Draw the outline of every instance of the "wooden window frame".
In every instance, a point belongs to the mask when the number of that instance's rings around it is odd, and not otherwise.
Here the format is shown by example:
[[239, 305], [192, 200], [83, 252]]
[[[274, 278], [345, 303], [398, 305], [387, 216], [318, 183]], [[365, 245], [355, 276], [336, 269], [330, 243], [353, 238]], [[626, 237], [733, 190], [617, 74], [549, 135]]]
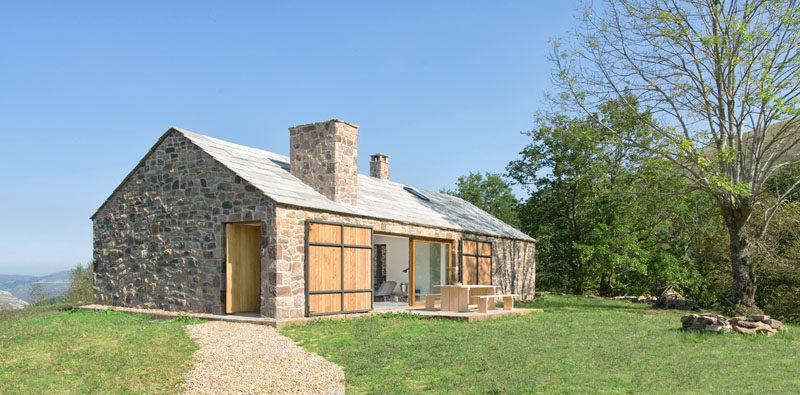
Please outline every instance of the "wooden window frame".
[[[492, 241], [484, 241], [476, 239], [470, 239], [464, 238], [459, 240], [459, 281], [463, 283], [463, 256], [474, 257], [476, 262], [475, 269], [476, 284], [480, 282], [480, 258], [488, 258], [490, 263], [490, 274], [489, 272], [490, 285], [493, 285], [493, 270], [491, 269], [493, 265], [493, 254], [494, 250]], [[468, 254], [464, 252], [463, 245], [463, 241], [471, 242], [475, 242], [475, 254]], [[480, 250], [480, 243], [484, 243], [489, 245], [489, 255], [481, 255]]]
[[[368, 312], [374, 310], [374, 292], [372, 288], [368, 289], [364, 289], [344, 290], [344, 254], [345, 248], [367, 249], [370, 250], [369, 277], [372, 285], [373, 272], [372, 267], [374, 235], [374, 230], [372, 226], [333, 222], [318, 220], [306, 220], [304, 239], [305, 246], [304, 253], [305, 305], [305, 312], [307, 317]], [[340, 289], [333, 291], [310, 291], [308, 287], [309, 281], [309, 246], [334, 247], [340, 247]], [[310, 295], [316, 295], [319, 294], [340, 294], [340, 311], [332, 312], [317, 313], [311, 314], [310, 309]], [[310, 242], [309, 237], [310, 229], [312, 224], [318, 224], [340, 226], [340, 243], [330, 243]], [[344, 227], [349, 227], [370, 229], [370, 240], [369, 245], [353, 245], [344, 243]], [[354, 310], [344, 310], [344, 295], [348, 293], [366, 293], [370, 292], [370, 309]]]

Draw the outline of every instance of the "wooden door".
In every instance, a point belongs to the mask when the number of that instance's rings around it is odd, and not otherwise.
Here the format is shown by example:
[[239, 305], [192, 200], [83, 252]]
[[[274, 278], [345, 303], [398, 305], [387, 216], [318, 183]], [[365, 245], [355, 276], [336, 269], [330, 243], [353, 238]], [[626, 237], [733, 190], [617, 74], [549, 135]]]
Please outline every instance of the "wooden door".
[[255, 312], [260, 311], [261, 243], [260, 225], [254, 224], [227, 224], [226, 229], [226, 313]]
[[464, 284], [492, 285], [492, 244], [489, 242], [484, 242], [462, 239], [461, 258], [461, 277]]
[[316, 221], [308, 221], [306, 228], [306, 312], [309, 316], [368, 311], [372, 309], [373, 292], [372, 281], [372, 229], [364, 226]]

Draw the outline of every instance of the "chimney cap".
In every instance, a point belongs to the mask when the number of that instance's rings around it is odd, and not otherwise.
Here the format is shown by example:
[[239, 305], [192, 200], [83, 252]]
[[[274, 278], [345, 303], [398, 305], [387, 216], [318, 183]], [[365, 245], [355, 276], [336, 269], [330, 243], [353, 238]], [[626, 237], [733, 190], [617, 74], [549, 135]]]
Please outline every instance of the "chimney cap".
[[300, 128], [302, 127], [321, 124], [330, 123], [343, 123], [355, 128], [359, 128], [359, 126], [352, 123], [348, 122], [338, 119], [330, 119], [330, 120], [308, 123], [294, 126], [289, 128], [290, 129]]
[[388, 157], [388, 155], [381, 153], [374, 153], [376, 154], [372, 154], [371, 157], [374, 160], [383, 159], [387, 159]]

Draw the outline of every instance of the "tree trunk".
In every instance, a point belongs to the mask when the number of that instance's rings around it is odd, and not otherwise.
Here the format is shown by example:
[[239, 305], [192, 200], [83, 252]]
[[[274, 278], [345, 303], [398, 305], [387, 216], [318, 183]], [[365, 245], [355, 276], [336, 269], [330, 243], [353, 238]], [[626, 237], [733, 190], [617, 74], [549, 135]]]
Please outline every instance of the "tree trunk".
[[745, 228], [751, 212], [751, 208], [746, 206], [735, 206], [723, 205], [721, 209], [729, 234], [729, 244], [732, 278], [732, 284], [731, 297], [734, 304], [750, 307], [756, 307], [755, 301], [756, 283], [756, 279], [752, 261], [748, 255], [748, 239]]

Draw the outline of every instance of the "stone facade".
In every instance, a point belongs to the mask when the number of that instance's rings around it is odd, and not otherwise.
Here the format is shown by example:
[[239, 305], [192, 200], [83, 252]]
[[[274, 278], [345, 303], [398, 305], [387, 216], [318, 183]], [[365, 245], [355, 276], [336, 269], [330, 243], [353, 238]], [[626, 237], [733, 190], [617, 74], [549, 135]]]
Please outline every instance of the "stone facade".
[[357, 126], [340, 120], [328, 121], [298, 126], [290, 128], [290, 151], [291, 173], [323, 195], [334, 202], [353, 205], [357, 205], [357, 187], [358, 183], [357, 160]]
[[493, 248], [493, 259], [492, 276], [494, 285], [500, 285], [503, 292], [518, 294], [520, 299], [533, 299], [535, 291], [535, 243], [531, 242], [479, 235], [438, 228], [434, 228], [361, 217], [348, 216], [323, 212], [278, 206], [275, 211], [275, 217], [277, 232], [276, 260], [275, 265], [277, 278], [275, 303], [276, 307], [274, 317], [279, 319], [298, 318], [305, 314], [304, 266], [305, 262], [305, 228], [307, 220], [317, 220], [371, 226], [374, 232], [401, 236], [451, 240], [451, 261], [457, 264], [460, 253], [458, 241], [463, 238], [492, 242]]
[[[195, 145], [177, 130], [166, 133], [93, 217], [94, 294], [97, 304], [221, 314], [225, 312], [225, 225], [232, 222], [253, 222], [261, 224], [261, 315], [278, 319], [301, 318], [305, 313], [305, 223], [311, 219], [371, 226], [374, 232], [451, 241], [451, 262], [458, 263], [460, 239], [469, 238], [493, 243], [493, 283], [501, 286], [503, 292], [519, 294], [521, 299], [533, 298], [535, 290], [535, 243], [473, 234], [452, 230], [310, 210], [278, 204]], [[355, 138], [355, 128], [337, 121], [313, 125], [312, 135], [325, 127], [352, 131], [342, 139]], [[303, 146], [302, 138], [293, 134], [292, 142]]]
[[370, 176], [376, 178], [383, 180], [389, 180], [390, 175], [389, 168], [388, 156], [380, 153], [375, 154], [371, 155], [370, 168]]
[[[272, 272], [266, 246], [274, 245], [274, 202], [212, 158], [177, 132], [168, 132], [93, 217], [94, 239], [93, 257], [95, 300], [101, 304], [162, 309], [172, 311], [189, 311], [215, 313], [224, 313], [225, 265], [225, 222], [256, 221], [262, 223], [262, 278], [268, 278]], [[273, 290], [262, 281], [262, 306], [270, 305], [264, 301]]]

